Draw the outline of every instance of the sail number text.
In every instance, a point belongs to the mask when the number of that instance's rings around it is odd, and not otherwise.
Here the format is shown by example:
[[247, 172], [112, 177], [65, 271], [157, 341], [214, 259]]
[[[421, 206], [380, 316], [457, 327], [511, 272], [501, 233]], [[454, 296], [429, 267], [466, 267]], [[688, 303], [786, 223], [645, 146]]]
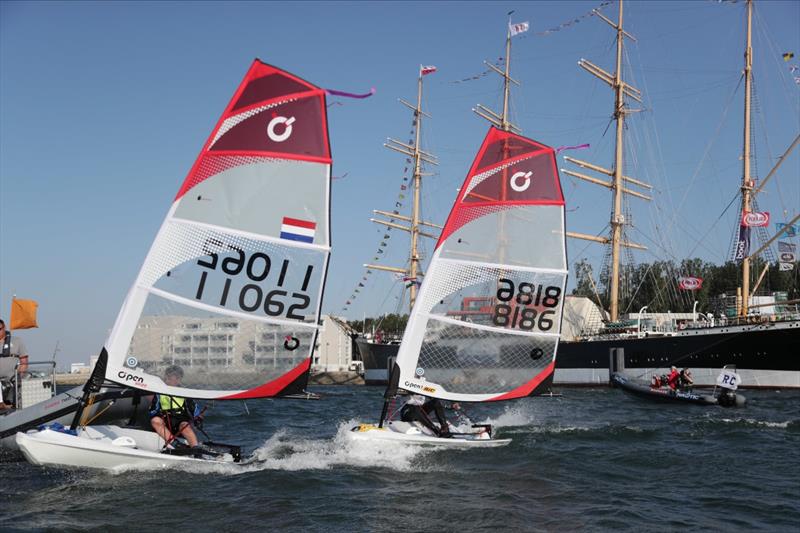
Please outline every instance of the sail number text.
[[[302, 320], [306, 318], [298, 312], [308, 309], [311, 299], [305, 292], [308, 288], [313, 270], [313, 265], [307, 265], [299, 293], [282, 289], [291, 266], [289, 259], [283, 259], [273, 270], [273, 262], [267, 253], [259, 252], [246, 253], [241, 249], [231, 245], [226, 245], [234, 255], [220, 259], [218, 252], [212, 252], [209, 248], [210, 244], [217, 250], [225, 245], [215, 239], [210, 239], [204, 247], [203, 251], [208, 253], [208, 257], [198, 258], [197, 265], [211, 271], [221, 271], [226, 276], [219, 299], [219, 305], [225, 308], [230, 300], [245, 312], [255, 312], [262, 310], [268, 316], [276, 317], [283, 316], [290, 319]], [[194, 299], [202, 300], [206, 287], [208, 272], [202, 271]], [[278, 278], [269, 285], [280, 287], [267, 291], [259, 285], [273, 272]], [[233, 277], [246, 276], [248, 282], [231, 292]]]
[[[553, 318], [556, 313], [555, 309], [559, 304], [561, 293], [561, 288], [557, 286], [546, 286], [525, 282], [520, 282], [516, 289], [513, 280], [503, 278], [498, 279], [497, 299], [501, 302], [495, 305], [492, 320], [494, 325], [503, 327], [516, 328], [530, 332], [534, 327], [541, 331], [548, 331], [554, 326]], [[528, 305], [547, 308], [539, 312]]]

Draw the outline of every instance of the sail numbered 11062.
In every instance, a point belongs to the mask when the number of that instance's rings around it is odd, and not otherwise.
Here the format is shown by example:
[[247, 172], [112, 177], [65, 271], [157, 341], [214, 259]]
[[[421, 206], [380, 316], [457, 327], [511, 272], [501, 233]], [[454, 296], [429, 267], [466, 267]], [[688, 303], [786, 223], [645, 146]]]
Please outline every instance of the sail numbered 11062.
[[[109, 362], [106, 377], [114, 382], [149, 391], [192, 397], [229, 399], [286, 395], [300, 392], [305, 388], [317, 331], [330, 247], [329, 215], [331, 160], [327, 128], [325, 91], [291, 74], [256, 60], [223, 113], [178, 193], [121, 310], [107, 344]], [[183, 372], [182, 386], [168, 387], [162, 380], [164, 369], [178, 365]]]

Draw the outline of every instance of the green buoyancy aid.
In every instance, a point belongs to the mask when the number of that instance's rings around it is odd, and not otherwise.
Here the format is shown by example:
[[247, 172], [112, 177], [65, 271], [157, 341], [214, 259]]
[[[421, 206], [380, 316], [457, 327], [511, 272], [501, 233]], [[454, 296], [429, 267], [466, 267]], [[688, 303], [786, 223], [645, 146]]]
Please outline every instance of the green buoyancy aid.
[[166, 412], [183, 411], [185, 404], [185, 399], [181, 397], [174, 397], [166, 395], [159, 395], [159, 403], [161, 412]]

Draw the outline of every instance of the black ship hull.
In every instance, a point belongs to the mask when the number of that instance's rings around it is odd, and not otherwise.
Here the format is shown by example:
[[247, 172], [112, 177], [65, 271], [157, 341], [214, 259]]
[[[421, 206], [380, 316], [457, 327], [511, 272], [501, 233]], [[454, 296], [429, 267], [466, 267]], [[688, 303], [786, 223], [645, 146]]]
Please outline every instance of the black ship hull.
[[[725, 365], [735, 365], [742, 378], [741, 388], [800, 388], [800, 320], [751, 325], [682, 330], [671, 335], [603, 336], [583, 341], [562, 341], [559, 346], [553, 385], [582, 386], [607, 385], [613, 372], [625, 371], [630, 375], [649, 379], [649, 374], [663, 374], [672, 365], [691, 368], [697, 386], [713, 386], [721, 368]], [[364, 364], [366, 385], [385, 385], [388, 378], [388, 369], [396, 356], [399, 344], [375, 344], [362, 339], [356, 340]]]

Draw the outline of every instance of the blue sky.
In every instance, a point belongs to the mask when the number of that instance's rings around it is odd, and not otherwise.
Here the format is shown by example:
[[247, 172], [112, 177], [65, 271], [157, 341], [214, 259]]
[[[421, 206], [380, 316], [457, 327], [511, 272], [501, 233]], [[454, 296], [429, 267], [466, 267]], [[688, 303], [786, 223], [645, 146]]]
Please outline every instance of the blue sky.
[[[2, 2], [0, 11], [0, 316], [7, 317], [12, 294], [40, 302], [40, 329], [22, 332], [34, 360], [49, 358], [60, 341], [59, 362], [83, 361], [99, 351], [176, 191], [253, 57], [286, 69], [322, 87], [362, 93], [375, 86], [376, 96], [362, 101], [332, 98], [329, 116], [335, 175], [333, 190], [333, 252], [324, 312], [339, 312], [374, 255], [384, 231], [369, 221], [372, 209], [393, 209], [402, 180], [403, 157], [382, 147], [386, 136], [408, 141], [412, 117], [396, 99], [414, 100], [418, 64], [436, 65], [439, 71], [425, 78], [424, 106], [434, 117], [423, 125], [423, 147], [442, 161], [424, 185], [424, 217], [442, 223], [488, 126], [470, 111], [478, 103], [497, 109], [502, 88], [497, 75], [455, 84], [486, 69], [482, 62], [503, 56], [507, 11], [514, 10], [514, 21], [530, 21], [532, 30], [513, 41], [512, 75], [523, 84], [512, 92], [512, 117], [526, 135], [552, 146], [591, 143], [591, 148], [571, 155], [611, 168], [614, 126], [607, 129], [613, 101], [610, 89], [575, 65], [582, 56], [611, 72], [614, 58], [613, 30], [596, 17], [579, 18], [602, 2], [298, 2], [294, 3], [180, 2]], [[644, 111], [629, 119], [627, 174], [654, 184], [656, 203], [631, 200], [635, 227], [630, 237], [652, 249], [634, 256], [638, 261], [693, 256], [720, 263], [726, 258], [736, 217], [735, 208], [725, 211], [741, 180], [742, 59], [744, 3], [626, 1], [625, 28], [638, 39], [628, 45], [624, 76], [645, 93]], [[799, 132], [800, 90], [788, 68], [781, 55], [789, 50], [800, 56], [800, 2], [756, 2], [755, 69], [758, 114], [754, 120], [759, 175], [764, 176]], [[570, 230], [597, 235], [608, 222], [610, 201], [609, 191], [563, 176]], [[794, 216], [800, 208], [800, 156], [794, 153], [758, 201], [777, 221]], [[353, 318], [396, 310], [401, 289], [389, 275], [375, 273], [348, 314]], [[569, 259], [601, 260], [602, 247], [577, 240], [569, 244]], [[407, 252], [407, 240], [394, 233], [382, 264], [401, 265]], [[577, 18], [581, 21], [545, 36], [536, 34]], [[602, 11], [616, 21], [615, 3]]]

